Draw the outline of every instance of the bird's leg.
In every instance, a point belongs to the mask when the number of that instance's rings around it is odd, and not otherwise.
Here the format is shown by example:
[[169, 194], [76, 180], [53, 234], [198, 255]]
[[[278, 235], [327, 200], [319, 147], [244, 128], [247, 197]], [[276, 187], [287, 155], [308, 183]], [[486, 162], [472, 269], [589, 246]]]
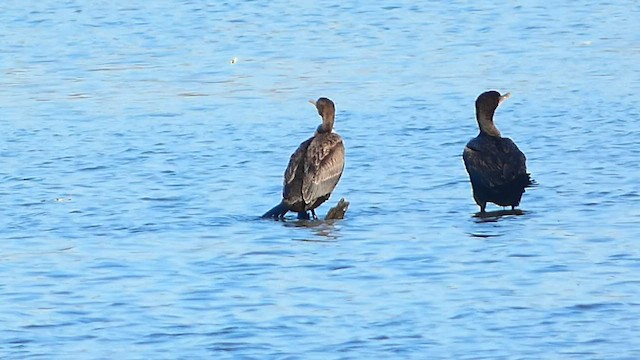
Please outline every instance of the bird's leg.
[[480, 207], [480, 213], [484, 213], [486, 208], [486, 203], [483, 203], [479, 205]]
[[318, 218], [316, 214], [314, 209], [311, 209], [312, 218], [315, 220], [318, 220]]
[[303, 212], [298, 212], [298, 219], [301, 220], [309, 220], [309, 214], [305, 211], [301, 211]]

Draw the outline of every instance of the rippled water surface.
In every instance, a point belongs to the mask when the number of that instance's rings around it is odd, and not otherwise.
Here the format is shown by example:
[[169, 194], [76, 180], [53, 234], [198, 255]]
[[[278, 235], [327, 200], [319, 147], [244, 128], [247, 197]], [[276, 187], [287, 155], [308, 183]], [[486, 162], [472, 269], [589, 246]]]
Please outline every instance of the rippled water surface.
[[[0, 88], [0, 198], [3, 205], [0, 214], [0, 353], [2, 358], [162, 359], [640, 359], [640, 202], [639, 181], [640, 38], [637, 2], [477, 2], [263, 2], [129, 1], [89, 2], [48, 0], [35, 2], [4, 1], [0, 7]], [[347, 169], [331, 200], [318, 210], [321, 215], [342, 196], [352, 203], [345, 220], [330, 223], [260, 221], [257, 217], [280, 200], [282, 174], [292, 151], [313, 132], [320, 119], [307, 99], [328, 96], [337, 104], [337, 129], [347, 145]], [[461, 155], [465, 143], [477, 133], [473, 103], [477, 94], [490, 88], [514, 94], [496, 113], [497, 126], [526, 152], [529, 170], [540, 185], [523, 196], [524, 215], [478, 220]]]

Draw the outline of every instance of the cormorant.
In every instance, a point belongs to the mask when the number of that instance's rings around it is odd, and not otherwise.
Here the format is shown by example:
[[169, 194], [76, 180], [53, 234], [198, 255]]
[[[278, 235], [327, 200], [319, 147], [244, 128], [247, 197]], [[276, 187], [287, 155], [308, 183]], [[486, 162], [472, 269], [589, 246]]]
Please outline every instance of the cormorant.
[[298, 212], [298, 219], [310, 219], [307, 211], [311, 211], [313, 219], [317, 219], [315, 209], [328, 199], [338, 182], [343, 172], [345, 161], [345, 151], [342, 139], [338, 134], [332, 132], [335, 118], [335, 105], [330, 99], [322, 97], [315, 101], [309, 101], [316, 106], [318, 113], [322, 118], [322, 124], [318, 126], [314, 136], [304, 141], [292, 155], [284, 174], [283, 193], [283, 198], [281, 202], [262, 216], [262, 218], [282, 218], [289, 211]]
[[500, 103], [510, 97], [510, 92], [503, 95], [496, 91], [488, 91], [480, 94], [476, 101], [476, 116], [480, 131], [479, 135], [468, 142], [463, 153], [463, 160], [471, 182], [475, 202], [479, 205], [481, 214], [485, 212], [486, 202], [491, 202], [501, 206], [510, 206], [513, 211], [519, 204], [526, 187], [534, 184], [526, 170], [526, 160], [525, 156], [511, 139], [503, 137], [496, 127], [493, 121], [494, 112]]

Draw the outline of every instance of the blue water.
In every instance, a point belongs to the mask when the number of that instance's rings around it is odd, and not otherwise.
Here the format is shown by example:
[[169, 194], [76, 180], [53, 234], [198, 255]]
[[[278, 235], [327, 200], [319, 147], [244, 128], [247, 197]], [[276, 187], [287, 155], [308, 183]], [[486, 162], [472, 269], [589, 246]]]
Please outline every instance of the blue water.
[[[639, 147], [640, 127], [640, 58], [639, 5], [634, 1], [538, 2], [386, 2], [231, 2], [159, 1], [137, 4], [126, 1], [90, 2], [45, 0], [37, 2], [4, 1], [0, 7], [0, 134], [0, 300], [0, 358], [13, 359], [640, 359]], [[321, 121], [307, 99], [330, 97], [337, 105], [336, 130], [343, 136], [347, 150], [347, 168], [333, 196], [318, 212], [322, 214], [342, 196], [352, 203], [345, 220], [329, 223], [260, 221], [256, 218], [280, 200], [282, 174], [290, 155]], [[488, 88], [514, 95], [497, 110], [496, 125], [527, 154], [529, 170], [540, 186], [525, 193], [521, 206], [526, 214], [479, 221], [461, 155], [465, 143], [477, 133], [473, 103], [477, 95]]]

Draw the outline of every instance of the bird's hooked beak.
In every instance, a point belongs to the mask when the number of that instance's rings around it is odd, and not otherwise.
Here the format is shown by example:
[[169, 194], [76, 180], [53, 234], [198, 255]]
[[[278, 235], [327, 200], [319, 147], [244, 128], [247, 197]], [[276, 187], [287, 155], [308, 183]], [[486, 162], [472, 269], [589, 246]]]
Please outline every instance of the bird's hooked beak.
[[500, 104], [507, 99], [511, 97], [511, 96], [510, 92], [508, 92], [504, 94], [499, 97], [498, 104]]

